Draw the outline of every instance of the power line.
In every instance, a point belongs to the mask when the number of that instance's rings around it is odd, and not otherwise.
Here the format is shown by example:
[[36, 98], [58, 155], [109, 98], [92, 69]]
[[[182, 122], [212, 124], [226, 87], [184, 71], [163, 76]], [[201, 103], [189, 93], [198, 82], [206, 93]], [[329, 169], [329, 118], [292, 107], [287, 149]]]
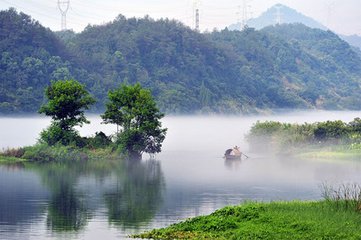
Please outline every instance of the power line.
[[34, 14], [46, 17], [47, 18], [53, 20], [58, 19], [54, 17], [55, 16], [45, 14], [42, 12], [40, 12], [32, 10], [28, 10], [28, 8], [26, 11], [22, 10], [26, 8], [24, 7], [19, 5], [8, 1], [9, 0], [0, 0], [1, 1], [6, 3], [10, 6], [13, 7], [19, 11], [24, 12], [26, 14], [30, 15]]

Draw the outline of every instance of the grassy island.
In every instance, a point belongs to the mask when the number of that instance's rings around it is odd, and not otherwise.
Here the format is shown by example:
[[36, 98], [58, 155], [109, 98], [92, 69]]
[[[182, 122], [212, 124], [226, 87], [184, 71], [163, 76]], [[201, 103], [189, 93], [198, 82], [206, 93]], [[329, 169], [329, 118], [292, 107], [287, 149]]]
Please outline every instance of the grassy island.
[[101, 132], [97, 132], [93, 137], [81, 137], [74, 127], [89, 123], [85, 116], [84, 110], [88, 109], [96, 100], [86, 91], [85, 86], [74, 80], [53, 81], [50, 86], [45, 89], [45, 95], [49, 101], [40, 108], [39, 112], [52, 117], [52, 124], [46, 129], [41, 132], [38, 144], [32, 146], [15, 149], [8, 149], [0, 153], [0, 163], [31, 161], [34, 162], [58, 162], [70, 160], [84, 160], [104, 157], [108, 158], [116, 155], [134, 159], [140, 159], [143, 152], [152, 154], [160, 152], [162, 144], [164, 140], [167, 129], [161, 127], [160, 119], [165, 115], [159, 111], [149, 90], [142, 88], [140, 84], [130, 85], [122, 85], [113, 91], [109, 91], [109, 101], [106, 106], [106, 111], [101, 117], [105, 123], [111, 123], [116, 124], [122, 129], [112, 136], [108, 136]]
[[135, 238], [164, 239], [211, 239], [215, 240], [250, 239], [361, 239], [361, 214], [351, 209], [337, 207], [329, 201], [307, 202], [293, 201], [295, 202], [282, 202], [260, 203], [249, 202], [238, 206], [223, 208], [207, 216], [201, 216], [193, 218], [177, 224], [174, 224], [166, 228], [154, 230], [142, 234], [131, 236]]
[[284, 123], [272, 121], [258, 122], [253, 125], [247, 137], [247, 139], [250, 144], [251, 148], [257, 149], [257, 151], [270, 152], [277, 154], [288, 155], [295, 155], [300, 157], [338, 159], [361, 159], [361, 118], [356, 118], [348, 123], [340, 121], [331, 121], [312, 123], [296, 124]]

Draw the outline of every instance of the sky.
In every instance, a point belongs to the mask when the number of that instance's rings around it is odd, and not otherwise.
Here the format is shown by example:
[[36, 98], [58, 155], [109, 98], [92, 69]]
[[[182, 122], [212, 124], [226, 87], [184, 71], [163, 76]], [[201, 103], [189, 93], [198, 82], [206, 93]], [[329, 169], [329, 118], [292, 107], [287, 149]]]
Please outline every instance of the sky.
[[[241, 12], [245, 1], [253, 17], [257, 17], [263, 12], [275, 4], [280, 3], [292, 8], [314, 19], [327, 27], [334, 32], [346, 35], [361, 34], [361, 0], [198, 0], [197, 3], [200, 13], [200, 27], [201, 31], [212, 31], [214, 28], [220, 30], [232, 24], [237, 22], [240, 17], [236, 12]], [[67, 29], [72, 29], [76, 32], [81, 32], [88, 24], [97, 25], [106, 23], [113, 20], [120, 14], [129, 17], [144, 17], [146, 14], [155, 19], [164, 18], [176, 19], [191, 27], [194, 27], [194, 7], [196, 0], [70, 0], [70, 6], [67, 12], [66, 17]], [[13, 7], [31, 16], [45, 26], [55, 31], [61, 30], [61, 16], [58, 6], [58, 0], [0, 0], [0, 9], [3, 10]]]

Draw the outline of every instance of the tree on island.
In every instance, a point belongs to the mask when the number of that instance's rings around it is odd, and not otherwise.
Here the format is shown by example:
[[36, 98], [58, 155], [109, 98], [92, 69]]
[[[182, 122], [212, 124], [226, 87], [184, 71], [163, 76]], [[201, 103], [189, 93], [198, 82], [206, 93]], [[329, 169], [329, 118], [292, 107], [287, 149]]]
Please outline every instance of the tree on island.
[[121, 152], [128, 155], [128, 157], [133, 158], [140, 159], [143, 152], [153, 154], [161, 151], [162, 142], [164, 141], [167, 129], [166, 128], [162, 128], [160, 120], [164, 115], [158, 109], [150, 91], [142, 88], [140, 84], [132, 85], [124, 85], [113, 91], [109, 91], [108, 95], [109, 101], [106, 105], [106, 110], [102, 117], [105, 123], [112, 123], [122, 127], [122, 131], [117, 134], [117, 144]]
[[58, 81], [52, 82], [50, 86], [45, 89], [45, 94], [48, 99], [47, 103], [41, 106], [39, 113], [41, 113], [52, 117], [52, 123], [49, 128], [41, 132], [40, 136], [41, 140], [51, 145], [53, 145], [59, 142], [65, 145], [75, 142], [80, 137], [74, 127], [77, 126], [81, 126], [85, 123], [89, 123], [84, 114], [84, 110], [88, 110], [91, 105], [95, 103], [95, 99], [88, 93], [84, 86], [75, 80], [64, 80], [62, 81]]

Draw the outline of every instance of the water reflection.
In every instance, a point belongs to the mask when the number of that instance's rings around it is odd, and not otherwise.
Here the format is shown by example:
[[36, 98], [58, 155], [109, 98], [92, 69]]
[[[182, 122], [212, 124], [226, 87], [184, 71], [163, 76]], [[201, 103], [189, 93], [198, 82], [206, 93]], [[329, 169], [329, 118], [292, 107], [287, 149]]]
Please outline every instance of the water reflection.
[[[7, 228], [11, 228], [31, 222], [35, 222], [40, 221], [45, 210], [45, 203], [48, 196], [37, 176], [37, 175], [30, 171], [26, 171], [23, 164], [16, 164], [12, 165], [0, 165], [0, 233], [1, 233], [5, 226]], [[7, 238], [2, 238], [0, 234], [0, 239], [5, 239]]]
[[43, 184], [48, 190], [50, 194], [47, 205], [46, 212], [46, 225], [49, 230], [58, 232], [69, 231], [79, 232], [85, 228], [89, 221], [91, 221], [96, 212], [105, 207], [108, 221], [111, 224], [121, 229], [132, 228], [136, 228], [151, 221], [154, 215], [162, 202], [162, 193], [165, 185], [162, 170], [159, 162], [154, 160], [142, 161], [128, 161], [98, 160], [100, 161], [73, 162], [58, 164], [33, 165], [27, 167], [26, 171], [36, 172], [40, 177]]
[[149, 160], [145, 162], [135, 161], [125, 161], [125, 172], [120, 169], [119, 168], [116, 180], [116, 186], [105, 194], [104, 196], [108, 211], [108, 218], [111, 223], [125, 228], [130, 227], [134, 228], [151, 221], [160, 205], [162, 202], [162, 192], [164, 188], [164, 180], [159, 162], [153, 160]]
[[225, 159], [224, 162], [225, 167], [230, 170], [239, 170], [241, 166], [242, 160], [240, 159]]
[[79, 164], [68, 164], [63, 165], [59, 164], [53, 164], [38, 166], [36, 168], [40, 175], [44, 184], [46, 185], [50, 192], [50, 197], [47, 210], [47, 218], [46, 222], [47, 226], [50, 230], [61, 231], [77, 231], [81, 229], [86, 225], [89, 213], [86, 206], [86, 202], [81, 192], [76, 190], [75, 187], [78, 179], [82, 173], [82, 168], [79, 167]]

